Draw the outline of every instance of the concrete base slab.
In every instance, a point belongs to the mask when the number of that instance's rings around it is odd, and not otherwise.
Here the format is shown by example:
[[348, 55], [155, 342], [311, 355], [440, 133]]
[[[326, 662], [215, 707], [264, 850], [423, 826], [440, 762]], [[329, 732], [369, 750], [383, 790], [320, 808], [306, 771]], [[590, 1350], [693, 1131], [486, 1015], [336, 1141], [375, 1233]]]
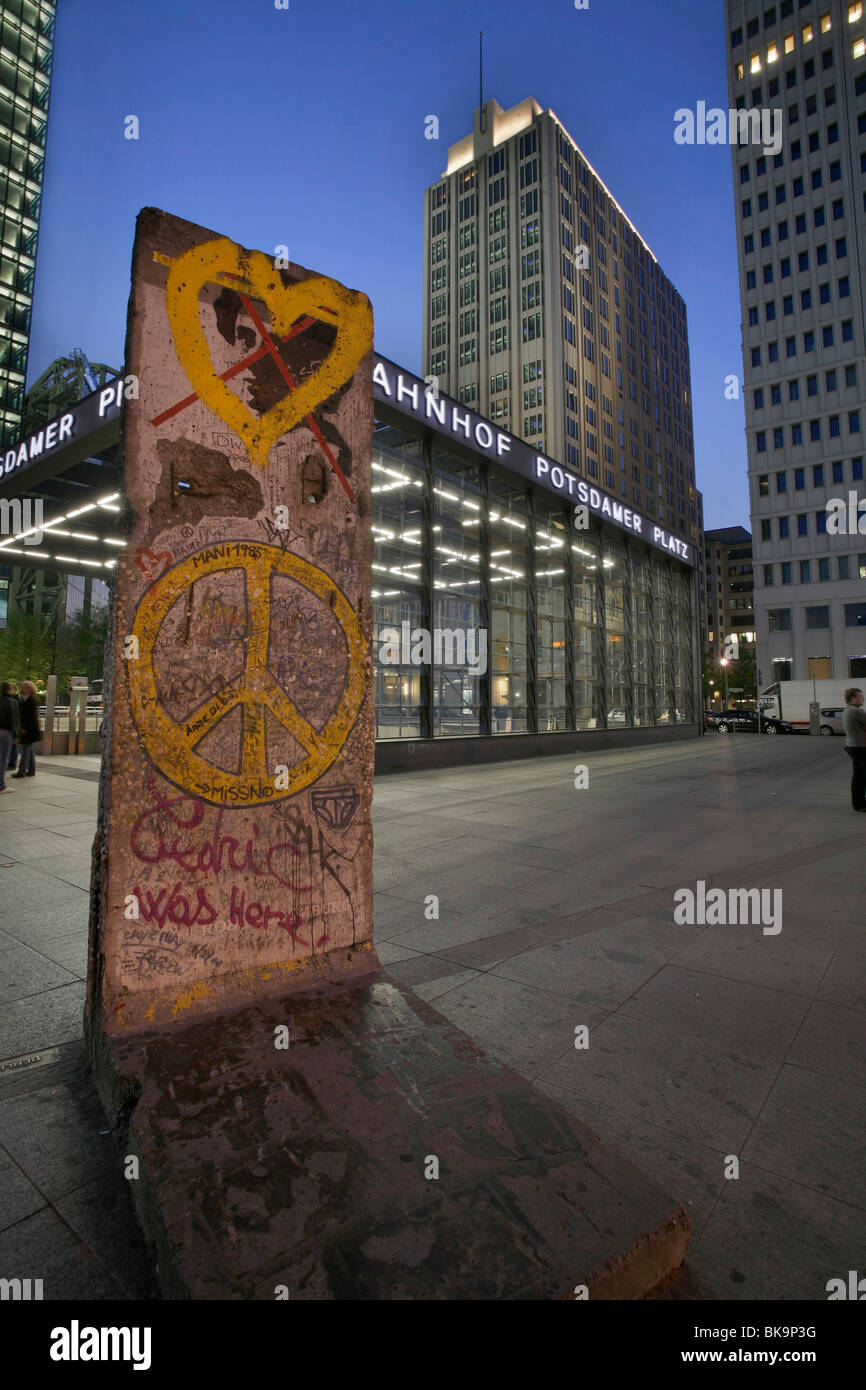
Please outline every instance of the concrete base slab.
[[[164, 1297], [202, 1299], [567, 1299], [586, 1284], [590, 1298], [641, 1299], [681, 1265], [692, 1229], [680, 1204], [630, 1164], [605, 1150], [592, 1132], [510, 1069], [490, 1060], [469, 1037], [379, 969], [366, 976], [276, 998], [186, 1026], [114, 1039], [95, 1059], [103, 1102], [124, 1127], [124, 1152], [140, 1156], [140, 1178], [130, 1184], [140, 1220], [155, 1254]], [[288, 1026], [289, 1049], [275, 1047], [281, 1025]]]

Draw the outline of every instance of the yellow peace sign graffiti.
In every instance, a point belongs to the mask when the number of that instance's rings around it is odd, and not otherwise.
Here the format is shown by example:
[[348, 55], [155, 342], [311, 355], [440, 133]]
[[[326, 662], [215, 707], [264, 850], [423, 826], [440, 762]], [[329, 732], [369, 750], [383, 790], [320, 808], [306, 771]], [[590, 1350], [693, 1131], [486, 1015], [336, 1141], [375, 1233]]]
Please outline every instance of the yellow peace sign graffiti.
[[[354, 726], [365, 694], [365, 643], [357, 613], [331, 577], [299, 557], [275, 547], [242, 542], [225, 542], [198, 551], [165, 572], [146, 592], [136, 612], [132, 633], [138, 640], [139, 659], [129, 662], [130, 696], [135, 723], [154, 762], [172, 783], [215, 804], [260, 804], [293, 794], [315, 781], [334, 761]], [[244, 671], [178, 722], [165, 711], [160, 698], [160, 674], [155, 663], [155, 646], [162, 624], [174, 605], [197, 579], [239, 568], [245, 570], [249, 621]], [[273, 678], [267, 666], [270, 625], [271, 580], [278, 575], [294, 579], [326, 603], [339, 622], [347, 643], [348, 675], [340, 701], [320, 731], [316, 730]], [[242, 745], [239, 773], [226, 772], [195, 753], [194, 748], [236, 707], [242, 706]], [[267, 709], [307, 753], [303, 760], [289, 769], [288, 789], [277, 788], [273, 769], [267, 767], [265, 714]]]

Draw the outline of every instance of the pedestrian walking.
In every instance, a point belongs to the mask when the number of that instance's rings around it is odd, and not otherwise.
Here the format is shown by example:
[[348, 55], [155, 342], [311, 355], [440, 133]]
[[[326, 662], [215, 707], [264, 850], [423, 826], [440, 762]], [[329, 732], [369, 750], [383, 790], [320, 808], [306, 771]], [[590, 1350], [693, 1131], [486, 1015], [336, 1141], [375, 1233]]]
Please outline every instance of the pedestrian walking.
[[[11, 749], [7, 766], [7, 773], [12, 773], [15, 769], [17, 765], [19, 754], [18, 744], [13, 742]], [[10, 698], [14, 699], [19, 708], [19, 725], [20, 723], [20, 702], [17, 683], [13, 681], [10, 682]]]
[[10, 750], [19, 731], [20, 717], [18, 701], [11, 696], [12, 682], [2, 681], [0, 685], [0, 794], [10, 793], [12, 789], [6, 787], [5, 776]]
[[843, 714], [843, 727], [846, 737], [846, 751], [853, 763], [853, 771], [851, 787], [852, 805], [855, 811], [866, 812], [866, 712], [863, 708], [864, 704], [864, 693], [858, 688], [851, 688], [845, 691], [845, 708]]
[[42, 737], [38, 719], [38, 707], [35, 686], [29, 681], [23, 681], [20, 690], [20, 724], [19, 743], [21, 752], [19, 770], [13, 774], [14, 779], [36, 776], [34, 746]]

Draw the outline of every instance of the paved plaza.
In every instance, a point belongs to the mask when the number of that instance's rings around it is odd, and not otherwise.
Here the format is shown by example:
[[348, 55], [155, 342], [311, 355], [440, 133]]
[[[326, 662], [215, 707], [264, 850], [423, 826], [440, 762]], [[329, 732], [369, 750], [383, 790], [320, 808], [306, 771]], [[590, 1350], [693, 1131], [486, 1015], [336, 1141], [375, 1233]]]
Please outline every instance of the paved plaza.
[[[385, 969], [591, 1127], [609, 1149], [631, 1160], [683, 1202], [695, 1229], [685, 1272], [671, 1296], [702, 1299], [826, 1299], [826, 1281], [863, 1267], [866, 1238], [866, 884], [863, 869], [866, 824], [849, 810], [843, 740], [744, 736], [378, 778], [375, 789], [376, 945]], [[142, 1298], [158, 1296], [113, 1139], [90, 1080], [83, 1043], [90, 854], [96, 815], [98, 758], [54, 758], [0, 803], [0, 1265], [5, 1273], [44, 1279], [46, 1298]], [[774, 935], [755, 925], [677, 925], [673, 895], [702, 881], [710, 888], [782, 890], [782, 930]], [[577, 763], [587, 766], [589, 787], [575, 788]], [[588, 1028], [588, 1047], [574, 1046], [580, 1026]]]

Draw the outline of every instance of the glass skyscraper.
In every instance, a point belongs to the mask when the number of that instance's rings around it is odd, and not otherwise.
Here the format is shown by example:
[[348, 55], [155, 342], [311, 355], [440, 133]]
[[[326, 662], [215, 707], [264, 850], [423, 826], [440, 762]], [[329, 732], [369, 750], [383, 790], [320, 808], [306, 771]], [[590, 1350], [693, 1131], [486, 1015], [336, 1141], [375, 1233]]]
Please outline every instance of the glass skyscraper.
[[0, 241], [0, 443], [4, 443], [19, 433], [23, 408], [45, 151], [56, 6], [55, 0], [4, 0], [0, 14], [0, 215], [2, 230]]

